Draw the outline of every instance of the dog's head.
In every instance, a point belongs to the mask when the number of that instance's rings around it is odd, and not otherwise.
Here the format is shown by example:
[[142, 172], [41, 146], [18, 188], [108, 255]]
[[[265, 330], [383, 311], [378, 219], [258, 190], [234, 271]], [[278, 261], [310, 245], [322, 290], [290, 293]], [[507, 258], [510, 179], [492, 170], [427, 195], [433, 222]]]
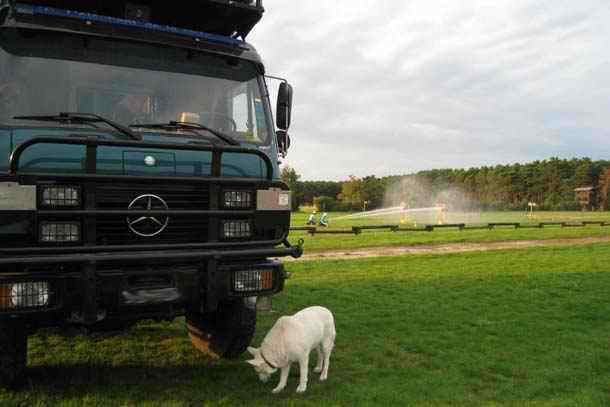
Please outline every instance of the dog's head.
[[247, 363], [253, 366], [261, 381], [263, 382], [267, 382], [271, 375], [277, 371], [277, 368], [272, 367], [265, 361], [261, 355], [260, 350], [252, 347], [248, 347], [248, 351], [255, 359], [248, 360]]

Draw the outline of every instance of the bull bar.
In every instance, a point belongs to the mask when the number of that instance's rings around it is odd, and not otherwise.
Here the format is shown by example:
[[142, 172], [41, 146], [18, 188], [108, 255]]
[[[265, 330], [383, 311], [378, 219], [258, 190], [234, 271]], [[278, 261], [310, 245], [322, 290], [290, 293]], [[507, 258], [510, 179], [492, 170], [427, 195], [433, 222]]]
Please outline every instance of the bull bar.
[[[175, 217], [199, 215], [218, 216], [232, 212], [220, 210], [213, 205], [207, 210], [98, 210], [95, 206], [95, 199], [89, 198], [84, 208], [79, 210], [53, 211], [36, 210], [37, 214], [59, 216], [82, 216], [85, 227], [83, 246], [65, 247], [21, 247], [0, 249], [0, 265], [11, 272], [0, 275], [0, 283], [5, 285], [28, 281], [52, 281], [55, 288], [54, 294], [61, 298], [64, 294], [69, 281], [76, 282], [82, 291], [78, 304], [71, 303], [70, 312], [79, 311], [83, 324], [90, 325], [97, 323], [99, 310], [97, 286], [101, 277], [112, 277], [118, 281], [130, 277], [130, 272], [109, 274], [106, 270], [114, 265], [163, 262], [167, 263], [176, 262], [197, 266], [196, 271], [187, 273], [187, 286], [173, 304], [165, 304], [171, 309], [186, 300], [199, 302], [196, 306], [207, 311], [214, 311], [221, 300], [232, 295], [226, 284], [228, 272], [235, 262], [246, 260], [272, 269], [274, 274], [273, 288], [263, 294], [267, 295], [281, 292], [286, 275], [280, 263], [266, 262], [262, 259], [290, 256], [297, 258], [303, 254], [302, 242], [296, 246], [290, 245], [285, 236], [280, 239], [237, 242], [219, 242], [172, 244], [96, 245], [95, 222], [98, 217], [122, 215], [162, 215]], [[107, 140], [90, 137], [74, 137], [69, 138], [41, 137], [29, 139], [14, 149], [9, 161], [9, 178], [20, 183], [34, 183], [39, 179], [66, 180], [77, 180], [87, 186], [101, 180], [124, 180], [156, 183], [185, 181], [192, 182], [246, 184], [287, 189], [284, 183], [273, 180], [273, 166], [269, 157], [257, 149], [227, 146]], [[152, 149], [212, 152], [211, 176], [175, 177], [157, 176], [111, 175], [97, 174], [97, 150], [99, 146], [148, 148]], [[85, 173], [77, 174], [26, 173], [20, 175], [19, 168], [20, 157], [29, 147], [42, 144], [79, 145], [86, 147], [85, 160]], [[265, 163], [266, 173], [264, 178], [221, 177], [221, 162], [223, 153], [240, 153], [258, 156]], [[35, 310], [0, 310], [0, 318], [15, 317], [27, 313], [42, 326], [54, 316], [67, 311], [65, 302], [60, 298], [51, 308]], [[172, 310], [172, 316], [181, 315], [184, 311]], [[192, 287], [204, 287], [204, 295]], [[237, 211], [248, 216], [256, 211]], [[191, 299], [186, 293], [194, 294]], [[43, 266], [43, 271], [35, 269]], [[281, 243], [285, 247], [277, 248]]]

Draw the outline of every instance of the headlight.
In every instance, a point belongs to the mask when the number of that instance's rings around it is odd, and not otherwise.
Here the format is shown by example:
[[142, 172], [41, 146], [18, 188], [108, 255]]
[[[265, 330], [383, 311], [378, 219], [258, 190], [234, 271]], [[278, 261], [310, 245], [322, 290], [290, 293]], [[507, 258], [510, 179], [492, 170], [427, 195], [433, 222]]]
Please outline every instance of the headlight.
[[49, 207], [76, 207], [80, 206], [80, 188], [76, 186], [58, 186], [55, 185], [51, 186], [41, 186], [41, 205]]
[[0, 308], [7, 309], [44, 307], [48, 306], [51, 294], [49, 284], [48, 282], [22, 282], [24, 283], [6, 284], [0, 285]]
[[222, 222], [222, 231], [224, 239], [241, 239], [248, 238], [252, 236], [252, 227], [250, 221], [246, 220], [226, 220]]
[[43, 243], [71, 243], [80, 241], [80, 224], [75, 222], [42, 222], [40, 228], [40, 241]]
[[233, 290], [237, 293], [242, 293], [273, 290], [273, 269], [265, 269], [263, 270], [240, 270], [235, 272], [233, 278]]
[[223, 204], [225, 208], [230, 209], [247, 209], [252, 207], [252, 192], [248, 191], [225, 191]]

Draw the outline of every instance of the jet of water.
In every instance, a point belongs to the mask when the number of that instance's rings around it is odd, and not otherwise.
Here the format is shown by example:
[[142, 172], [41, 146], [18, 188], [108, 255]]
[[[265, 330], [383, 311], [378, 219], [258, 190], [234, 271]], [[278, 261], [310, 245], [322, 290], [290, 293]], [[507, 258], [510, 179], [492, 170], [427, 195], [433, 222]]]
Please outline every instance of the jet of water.
[[439, 206], [423, 208], [404, 208], [399, 206], [397, 207], [388, 208], [376, 210], [357, 213], [344, 216], [335, 219], [335, 220], [348, 219], [353, 219], [371, 217], [378, 217], [396, 214], [414, 213], [421, 212], [428, 212], [439, 211], [445, 208]]

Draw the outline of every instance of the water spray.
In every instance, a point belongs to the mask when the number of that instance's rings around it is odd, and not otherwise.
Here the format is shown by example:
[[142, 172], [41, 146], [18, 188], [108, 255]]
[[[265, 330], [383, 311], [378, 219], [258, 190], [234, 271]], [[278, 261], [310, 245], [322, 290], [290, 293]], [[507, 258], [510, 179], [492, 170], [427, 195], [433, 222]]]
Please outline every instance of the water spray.
[[437, 224], [440, 225], [444, 225], [446, 220], [446, 218], [447, 208], [445, 204], [441, 203], [437, 203]]
[[446, 207], [442, 206], [438, 206], [422, 208], [404, 208], [399, 206], [397, 207], [387, 208], [373, 211], [363, 212], [352, 214], [336, 218], [336, 220], [347, 219], [353, 219], [373, 217], [379, 217], [397, 214], [419, 213], [424, 212], [438, 212], [446, 213]]

